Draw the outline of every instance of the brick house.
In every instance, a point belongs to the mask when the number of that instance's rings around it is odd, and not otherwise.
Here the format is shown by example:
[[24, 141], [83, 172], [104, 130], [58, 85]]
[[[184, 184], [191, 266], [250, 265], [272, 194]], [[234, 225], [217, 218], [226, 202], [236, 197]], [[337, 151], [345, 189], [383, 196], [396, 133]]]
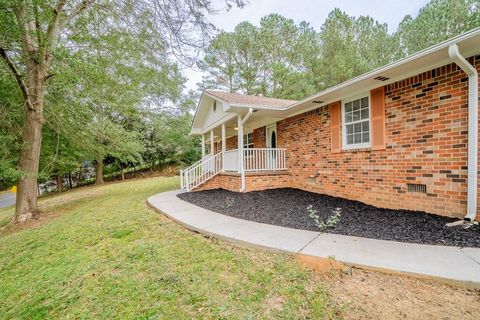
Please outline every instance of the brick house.
[[379, 207], [419, 210], [441, 215], [475, 219], [477, 211], [478, 151], [478, 99], [480, 60], [480, 28], [457, 37], [323, 91], [299, 101], [293, 101], [206, 90], [202, 93], [191, 129], [191, 135], [202, 135], [202, 160], [181, 172], [181, 186], [189, 191], [219, 188], [242, 192], [272, 188], [289, 187], [356, 200]]

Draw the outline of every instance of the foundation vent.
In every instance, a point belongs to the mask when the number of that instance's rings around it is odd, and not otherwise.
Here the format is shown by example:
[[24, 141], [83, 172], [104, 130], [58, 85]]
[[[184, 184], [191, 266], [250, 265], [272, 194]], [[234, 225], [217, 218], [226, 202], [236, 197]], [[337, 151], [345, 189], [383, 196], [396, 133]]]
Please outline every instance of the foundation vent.
[[426, 185], [424, 184], [407, 184], [408, 190], [408, 192], [421, 193], [426, 193]]

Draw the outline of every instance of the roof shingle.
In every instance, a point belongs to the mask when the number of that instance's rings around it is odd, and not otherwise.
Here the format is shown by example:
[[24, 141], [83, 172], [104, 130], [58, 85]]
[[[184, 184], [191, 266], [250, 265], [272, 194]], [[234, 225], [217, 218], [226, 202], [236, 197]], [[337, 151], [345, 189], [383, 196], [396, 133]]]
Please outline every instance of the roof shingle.
[[227, 102], [231, 104], [237, 104], [246, 105], [254, 107], [280, 108], [281, 109], [290, 105], [297, 102], [294, 100], [280, 99], [257, 96], [246, 95], [238, 93], [220, 92], [222, 91], [204, 90], [209, 94]]

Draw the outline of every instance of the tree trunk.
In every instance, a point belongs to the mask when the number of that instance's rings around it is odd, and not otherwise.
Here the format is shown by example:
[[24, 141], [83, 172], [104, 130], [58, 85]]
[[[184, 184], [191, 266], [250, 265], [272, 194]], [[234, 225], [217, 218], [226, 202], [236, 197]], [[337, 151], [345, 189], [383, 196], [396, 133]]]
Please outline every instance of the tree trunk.
[[74, 188], [73, 187], [72, 180], [72, 176], [70, 171], [68, 174], [69, 188], [70, 189]]
[[104, 166], [102, 157], [98, 157], [97, 159], [96, 170], [96, 185], [102, 185], [104, 184], [103, 173], [103, 168]]
[[123, 164], [120, 163], [121, 181], [122, 179], [122, 181], [125, 180], [124, 168]]
[[56, 175], [56, 180], [57, 192], [59, 192], [59, 193], [63, 191], [63, 176], [61, 175]]
[[43, 118], [43, 109], [44, 87], [45, 83], [43, 69], [38, 65], [30, 65], [28, 69], [28, 94], [26, 98], [31, 103], [25, 103], [26, 107], [26, 114], [22, 133], [23, 145], [20, 150], [18, 169], [23, 173], [17, 184], [17, 192], [15, 214], [11, 223], [21, 223], [37, 216], [39, 213], [37, 202], [38, 191], [37, 188], [37, 180], [42, 136]]

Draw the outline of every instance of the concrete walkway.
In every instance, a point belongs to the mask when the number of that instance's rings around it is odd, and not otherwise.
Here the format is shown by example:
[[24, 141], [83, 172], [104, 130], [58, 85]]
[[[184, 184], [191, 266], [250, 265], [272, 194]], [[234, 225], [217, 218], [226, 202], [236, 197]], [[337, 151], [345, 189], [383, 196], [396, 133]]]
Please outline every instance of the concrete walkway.
[[7, 207], [12, 205], [15, 204], [16, 197], [16, 193], [15, 193], [8, 191], [6, 192], [4, 192], [0, 193], [0, 208]]
[[176, 195], [182, 191], [176, 190], [158, 194], [148, 198], [147, 202], [151, 207], [183, 225], [189, 229], [205, 234], [242, 244], [291, 253], [326, 258], [333, 257], [338, 261], [351, 265], [403, 273], [452, 281], [475, 287], [480, 287], [480, 248], [464, 248], [430, 245], [415, 244], [332, 234], [287, 228], [254, 222], [231, 217], [204, 209], [179, 199]]

